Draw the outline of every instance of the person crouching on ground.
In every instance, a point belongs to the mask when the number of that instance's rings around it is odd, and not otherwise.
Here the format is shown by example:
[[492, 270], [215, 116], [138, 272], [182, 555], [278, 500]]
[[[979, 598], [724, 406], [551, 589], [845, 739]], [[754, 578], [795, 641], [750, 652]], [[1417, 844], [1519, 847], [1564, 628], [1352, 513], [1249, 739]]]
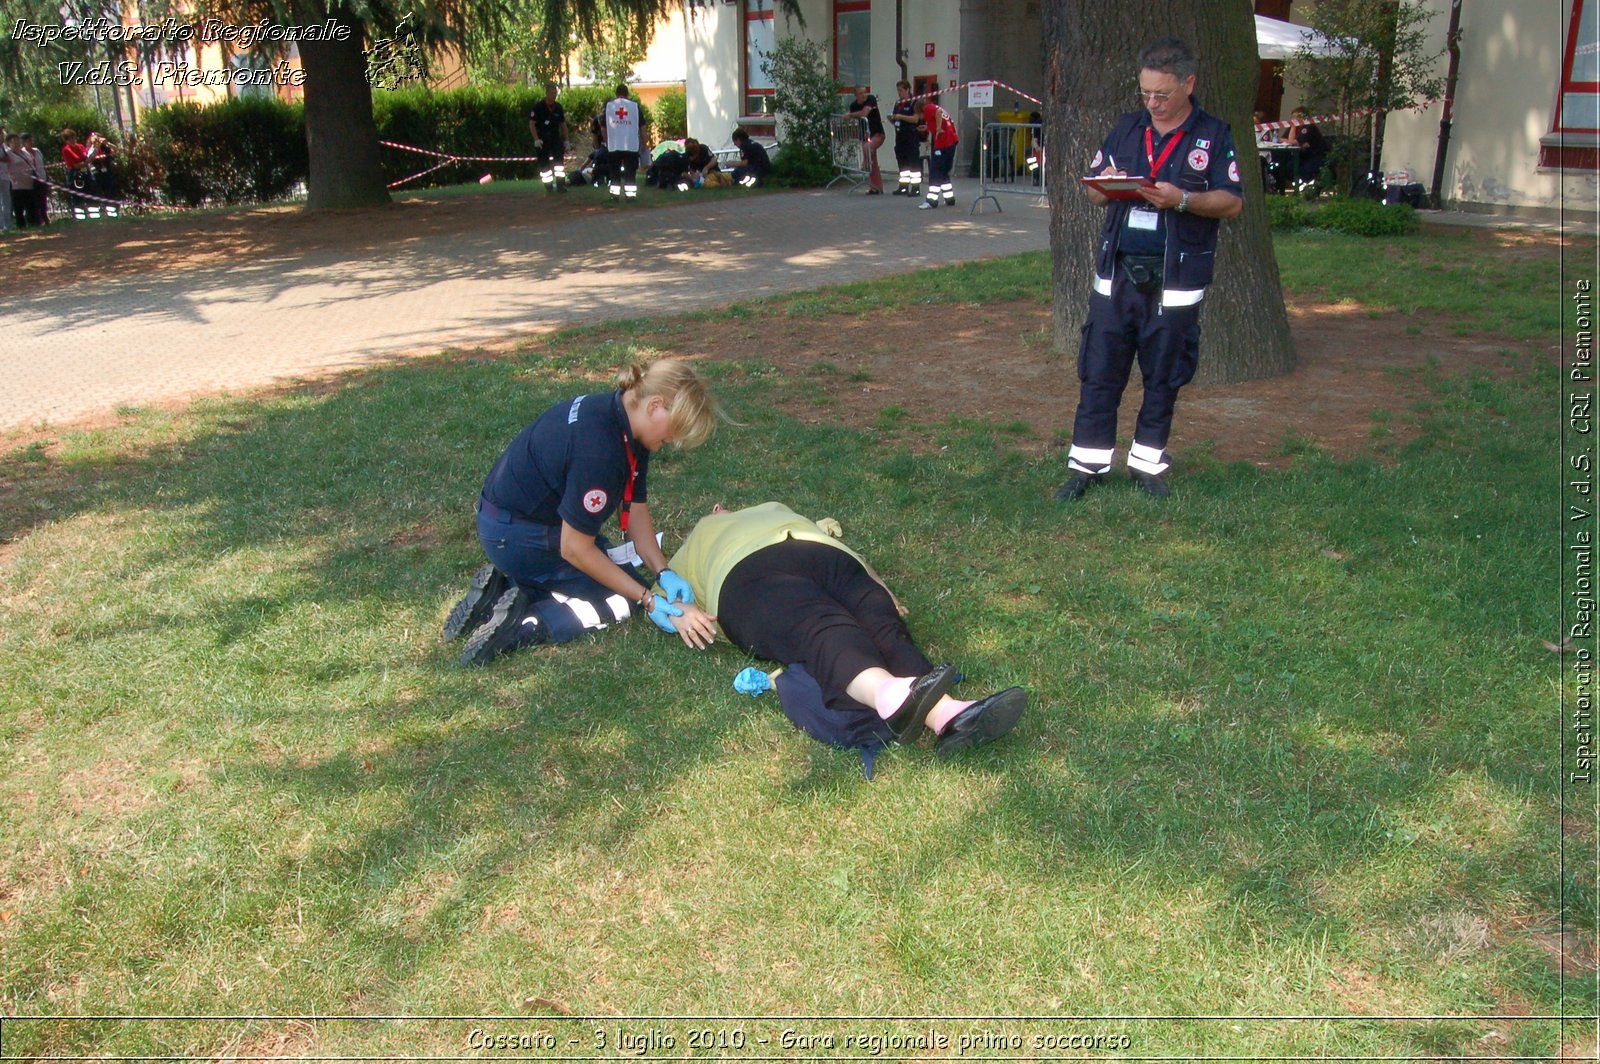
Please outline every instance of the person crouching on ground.
[[891, 741], [913, 743], [928, 729], [938, 736], [936, 749], [941, 758], [1009, 733], [1026, 709], [1027, 691], [1013, 686], [977, 701], [958, 700], [947, 695], [957, 673], [949, 663], [934, 667], [913, 641], [894, 597], [860, 555], [782, 503], [770, 502], [736, 511], [716, 508], [695, 526], [670, 562], [670, 571], [688, 582], [694, 594], [676, 616], [651, 616], [663, 630], [674, 631], [692, 648], [708, 647], [720, 629], [735, 646], [803, 673], [821, 689], [817, 705], [796, 711], [793, 700], [784, 697], [785, 712], [809, 735], [841, 746], [874, 748]]
[[744, 187], [751, 188], [764, 181], [771, 170], [771, 161], [765, 147], [751, 138], [746, 130], [741, 127], [735, 129], [731, 135], [731, 140], [740, 153], [742, 164], [734, 169], [732, 176], [734, 182]]
[[[658, 542], [647, 499], [650, 456], [669, 442], [690, 449], [710, 438], [718, 412], [699, 375], [685, 362], [659, 360], [647, 366], [631, 365], [618, 376], [616, 391], [577, 396], [554, 404], [512, 441], [488, 473], [477, 506], [477, 533], [489, 563], [475, 573], [469, 591], [453, 608], [443, 629], [446, 640], [467, 634], [462, 663], [476, 665], [528, 645], [562, 643], [628, 618], [635, 611], [675, 617], [680, 609], [673, 602], [692, 603], [691, 587], [670, 570]], [[615, 512], [626, 544], [616, 548], [599, 532]], [[666, 594], [654, 595], [636, 567], [640, 561], [653, 572]]]

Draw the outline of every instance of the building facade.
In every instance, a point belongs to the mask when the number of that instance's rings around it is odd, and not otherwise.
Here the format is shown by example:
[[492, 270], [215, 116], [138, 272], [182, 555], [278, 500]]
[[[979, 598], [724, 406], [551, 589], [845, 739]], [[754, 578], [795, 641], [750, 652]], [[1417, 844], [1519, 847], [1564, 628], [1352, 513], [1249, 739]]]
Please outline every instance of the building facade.
[[[804, 24], [786, 19], [773, 0], [727, 0], [695, 8], [686, 28], [686, 96], [689, 134], [714, 143], [725, 143], [734, 127], [742, 125], [756, 135], [782, 137], [772, 110], [773, 87], [761, 68], [761, 58], [782, 38], [802, 35], [823, 45], [835, 80], [841, 87], [864, 83], [888, 108], [900, 79], [911, 81], [918, 93], [960, 85], [973, 80], [995, 80], [1042, 99], [1039, 0], [800, 0]], [[976, 146], [976, 114], [966, 113], [964, 91], [947, 93], [942, 102], [960, 125], [964, 153]], [[994, 101], [999, 110], [1038, 108], [1018, 95], [999, 88]], [[904, 55], [903, 69], [896, 52]]]
[[[1600, 151], [1600, 0], [1459, 0], [1460, 55], [1452, 125], [1441, 172], [1441, 193], [1446, 206], [1461, 210], [1554, 219], [1564, 211], [1594, 215], [1600, 193], [1597, 174]], [[1432, 186], [1444, 104], [1437, 103], [1427, 108], [1390, 115], [1386, 127], [1382, 163], [1384, 171], [1408, 170], [1420, 183]], [[1450, 22], [1452, 0], [1420, 0], [1430, 11], [1430, 49], [1445, 49]]]

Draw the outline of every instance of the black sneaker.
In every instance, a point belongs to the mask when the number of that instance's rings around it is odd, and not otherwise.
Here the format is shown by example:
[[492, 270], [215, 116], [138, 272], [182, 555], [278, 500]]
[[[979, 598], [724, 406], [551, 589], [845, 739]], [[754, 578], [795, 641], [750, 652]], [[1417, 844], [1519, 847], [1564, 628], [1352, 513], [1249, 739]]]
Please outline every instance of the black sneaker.
[[508, 579], [490, 563], [484, 563], [473, 575], [468, 593], [452, 608], [443, 628], [443, 639], [448, 642], [478, 627], [489, 617], [495, 602], [508, 587]]
[[1129, 470], [1129, 476], [1131, 481], [1144, 492], [1155, 499], [1167, 499], [1170, 495], [1170, 489], [1162, 475], [1142, 472], [1135, 470]]
[[1053, 497], [1057, 502], [1067, 502], [1079, 500], [1092, 488], [1100, 484], [1103, 479], [1103, 474], [1092, 474], [1081, 471], [1074, 471], [1073, 475], [1056, 490]]
[[484, 664], [503, 654], [521, 647], [543, 643], [547, 637], [547, 633], [537, 619], [526, 614], [531, 599], [525, 591], [513, 585], [496, 600], [489, 618], [472, 633], [467, 642], [460, 660], [463, 665]]

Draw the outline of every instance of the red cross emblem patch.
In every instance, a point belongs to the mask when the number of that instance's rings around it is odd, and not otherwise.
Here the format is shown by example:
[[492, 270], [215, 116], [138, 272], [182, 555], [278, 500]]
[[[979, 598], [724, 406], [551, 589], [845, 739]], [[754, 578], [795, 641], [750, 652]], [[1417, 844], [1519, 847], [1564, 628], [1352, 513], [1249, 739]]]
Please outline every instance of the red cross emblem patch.
[[598, 513], [605, 508], [608, 496], [604, 490], [594, 489], [585, 494], [583, 498], [583, 504], [586, 510], [591, 513]]
[[627, 119], [629, 111], [624, 107], [619, 106], [615, 112], [615, 116], [618, 121], [623, 121]]

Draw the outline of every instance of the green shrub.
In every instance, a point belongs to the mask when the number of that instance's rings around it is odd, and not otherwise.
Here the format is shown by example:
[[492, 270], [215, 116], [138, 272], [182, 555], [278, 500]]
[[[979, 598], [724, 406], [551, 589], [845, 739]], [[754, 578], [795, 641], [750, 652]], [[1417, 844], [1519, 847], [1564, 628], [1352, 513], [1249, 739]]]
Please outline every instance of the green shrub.
[[[522, 157], [531, 155], [533, 146], [527, 119], [535, 103], [543, 97], [543, 92], [532, 87], [470, 86], [438, 93], [424, 88], [409, 88], [374, 94], [374, 115], [380, 139], [419, 148], [463, 156]], [[447, 165], [403, 186], [408, 189], [450, 185], [474, 179], [487, 168], [503, 180], [535, 177], [537, 166], [533, 162], [484, 164], [473, 162]], [[391, 183], [413, 175], [438, 161], [432, 157], [396, 148], [384, 148], [382, 155], [385, 176]], [[568, 109], [569, 135], [579, 131], [574, 117]]]
[[805, 37], [783, 37], [762, 62], [762, 68], [774, 84], [773, 106], [779, 122], [779, 134], [787, 151], [797, 151], [800, 158], [791, 162], [797, 173], [810, 171], [813, 158], [830, 158], [829, 120], [835, 110], [836, 90], [821, 45]]
[[1419, 224], [1413, 208], [1404, 204], [1386, 205], [1367, 198], [1335, 197], [1319, 204], [1311, 215], [1309, 224], [1317, 228], [1358, 236], [1381, 237], [1406, 235], [1414, 231]]
[[826, 185], [835, 175], [830, 156], [826, 153], [819, 153], [813, 148], [802, 148], [791, 145], [785, 145], [773, 155], [773, 165], [767, 180], [768, 184], [775, 187], [818, 187]]
[[686, 95], [684, 89], [671, 89], [664, 93], [656, 104], [656, 119], [659, 126], [659, 134], [664, 139], [675, 139], [687, 137]]
[[570, 87], [559, 93], [558, 99], [565, 111], [569, 127], [569, 132], [576, 133], [586, 129], [592, 119], [613, 96], [614, 90], [596, 85]]
[[167, 199], [193, 206], [208, 203], [266, 202], [287, 196], [297, 184], [306, 180], [308, 167], [303, 108], [268, 96], [228, 100], [205, 106], [189, 102], [171, 104], [145, 112], [139, 131], [165, 175], [162, 186]]
[[93, 107], [74, 104], [55, 104], [22, 109], [6, 115], [3, 123], [7, 132], [29, 133], [33, 135], [35, 147], [41, 151], [47, 164], [60, 162], [62, 139], [59, 132], [64, 128], [72, 128], [83, 141], [91, 131], [101, 132], [115, 143], [119, 141], [120, 135], [114, 123]]
[[1298, 196], [1285, 196], [1275, 195], [1266, 197], [1270, 227], [1275, 230], [1291, 230], [1311, 225], [1312, 208]]

